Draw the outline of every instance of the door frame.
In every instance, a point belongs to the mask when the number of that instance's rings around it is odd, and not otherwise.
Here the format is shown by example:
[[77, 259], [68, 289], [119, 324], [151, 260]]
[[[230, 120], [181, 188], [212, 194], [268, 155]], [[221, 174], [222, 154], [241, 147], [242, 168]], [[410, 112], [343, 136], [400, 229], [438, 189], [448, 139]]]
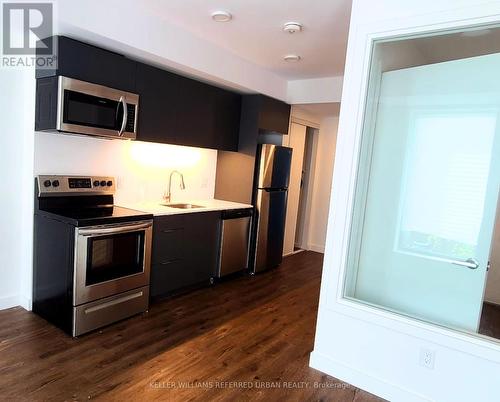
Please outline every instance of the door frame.
[[[302, 224], [304, 228], [299, 243], [301, 250], [310, 250], [310, 226], [312, 210], [312, 203], [315, 178], [317, 152], [319, 129], [311, 126], [306, 126], [306, 136], [305, 145], [308, 143], [308, 136], [311, 136], [310, 140], [312, 149], [311, 154], [310, 165], [307, 171], [307, 181], [308, 185], [307, 192], [303, 194], [304, 213], [302, 217], [300, 213], [301, 200], [299, 198], [299, 207], [296, 225], [296, 231], [300, 220], [302, 218], [303, 220]], [[308, 130], [315, 130], [310, 135]], [[307, 147], [305, 146], [305, 154], [307, 151]]]
[[[307, 140], [307, 129], [312, 128], [318, 132], [313, 134], [311, 165], [308, 175], [309, 187], [304, 201], [306, 206], [305, 205], [304, 225], [305, 229], [302, 236], [301, 243], [301, 250], [295, 251], [291, 253], [283, 254], [284, 257], [306, 250], [310, 250], [310, 225], [312, 212], [311, 208], [313, 196], [314, 184], [314, 177], [316, 168], [317, 156], [318, 137], [320, 127], [319, 123], [296, 117], [292, 115], [290, 120], [289, 129], [289, 133], [291, 133], [292, 124], [298, 124], [306, 127], [306, 142]], [[290, 142], [290, 135], [283, 138], [282, 145], [289, 146]], [[297, 215], [297, 219], [294, 230], [294, 235], [296, 234], [297, 224], [299, 216], [299, 212]]]

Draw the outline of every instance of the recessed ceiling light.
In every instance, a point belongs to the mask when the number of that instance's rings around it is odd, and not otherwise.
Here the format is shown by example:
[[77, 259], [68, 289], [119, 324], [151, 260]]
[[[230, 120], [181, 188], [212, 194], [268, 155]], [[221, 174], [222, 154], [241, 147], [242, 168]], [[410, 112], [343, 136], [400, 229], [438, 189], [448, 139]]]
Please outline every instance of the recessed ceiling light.
[[289, 33], [292, 34], [297, 32], [301, 32], [303, 27], [302, 24], [301, 24], [297, 22], [288, 22], [284, 24], [283, 29], [284, 31]]
[[226, 11], [216, 11], [211, 14], [212, 19], [217, 22], [227, 22], [231, 20], [232, 18], [232, 14]]
[[287, 62], [297, 62], [301, 60], [301, 57], [298, 55], [293, 54], [289, 54], [289, 55], [284, 56], [284, 60]]

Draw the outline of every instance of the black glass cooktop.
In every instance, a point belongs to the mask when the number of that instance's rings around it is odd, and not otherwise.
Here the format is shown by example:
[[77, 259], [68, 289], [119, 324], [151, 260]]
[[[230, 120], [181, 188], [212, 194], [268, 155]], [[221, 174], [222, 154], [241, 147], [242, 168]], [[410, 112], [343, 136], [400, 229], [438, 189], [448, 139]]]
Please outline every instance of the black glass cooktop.
[[105, 205], [103, 206], [69, 207], [49, 207], [39, 211], [42, 213], [45, 212], [64, 221], [72, 224], [76, 226], [89, 226], [125, 222], [129, 222], [143, 220], [152, 219], [153, 215], [139, 211], [112, 205]]

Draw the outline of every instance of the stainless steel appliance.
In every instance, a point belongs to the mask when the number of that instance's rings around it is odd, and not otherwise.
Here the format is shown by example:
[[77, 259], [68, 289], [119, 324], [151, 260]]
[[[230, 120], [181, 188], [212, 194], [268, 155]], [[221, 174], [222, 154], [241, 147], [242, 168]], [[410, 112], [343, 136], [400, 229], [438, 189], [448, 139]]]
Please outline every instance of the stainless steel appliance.
[[253, 201], [256, 211], [253, 226], [253, 272], [257, 272], [272, 268], [280, 264], [282, 260], [288, 189], [291, 164], [292, 148], [268, 144], [260, 144], [257, 151]]
[[36, 181], [34, 255], [34, 272], [33, 311], [57, 325], [72, 335], [76, 336], [116, 321], [147, 310], [149, 301], [149, 288], [152, 233], [152, 215], [113, 205], [114, 180], [110, 177], [53, 176], [37, 176]]
[[136, 139], [139, 95], [66, 77], [58, 76], [56, 130], [65, 132], [114, 138]]
[[221, 216], [222, 220], [219, 260], [217, 275], [219, 278], [236, 272], [248, 269], [249, 255], [250, 226], [253, 209], [238, 209], [234, 210], [223, 211]]

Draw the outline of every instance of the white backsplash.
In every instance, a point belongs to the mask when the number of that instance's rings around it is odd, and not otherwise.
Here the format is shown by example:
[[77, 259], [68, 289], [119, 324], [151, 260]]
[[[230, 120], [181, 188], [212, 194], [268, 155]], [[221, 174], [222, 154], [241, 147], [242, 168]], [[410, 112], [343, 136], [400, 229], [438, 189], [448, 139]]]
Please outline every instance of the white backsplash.
[[147, 201], [160, 200], [166, 188], [170, 172], [175, 169], [183, 173], [186, 186], [186, 190], [180, 190], [178, 177], [174, 175], [172, 185], [172, 201], [187, 199], [211, 199], [214, 195], [217, 154], [216, 150], [122, 140], [108, 140], [100, 138], [35, 132], [35, 143], [34, 168], [35, 174], [88, 175], [102, 175], [113, 176], [117, 179], [116, 203], [131, 204]]

